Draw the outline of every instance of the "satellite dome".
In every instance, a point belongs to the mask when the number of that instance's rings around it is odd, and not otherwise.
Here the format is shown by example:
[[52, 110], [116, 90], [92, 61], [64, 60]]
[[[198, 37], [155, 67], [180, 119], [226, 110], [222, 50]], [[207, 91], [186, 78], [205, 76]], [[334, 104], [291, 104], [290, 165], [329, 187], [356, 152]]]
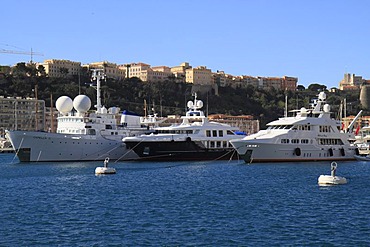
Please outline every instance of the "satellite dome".
[[323, 111], [327, 113], [331, 112], [330, 111], [330, 105], [329, 104], [325, 104], [323, 107]]
[[82, 113], [86, 112], [90, 109], [91, 105], [91, 101], [89, 97], [85, 95], [79, 95], [75, 97], [73, 101], [73, 106], [77, 111], [78, 112], [82, 112]]
[[188, 101], [187, 106], [189, 108], [193, 108], [194, 105], [192, 101]]
[[202, 108], [203, 106], [203, 102], [201, 100], [197, 100], [196, 103], [197, 108]]
[[326, 95], [325, 92], [320, 92], [319, 95], [319, 99], [321, 100], [325, 100], [326, 99]]
[[63, 114], [63, 115], [67, 115], [72, 109], [73, 107], [73, 103], [71, 98], [67, 96], [62, 96], [58, 98], [56, 102], [56, 106], [57, 110]]
[[307, 113], [307, 109], [304, 107], [303, 106], [300, 110], [301, 114], [306, 113]]

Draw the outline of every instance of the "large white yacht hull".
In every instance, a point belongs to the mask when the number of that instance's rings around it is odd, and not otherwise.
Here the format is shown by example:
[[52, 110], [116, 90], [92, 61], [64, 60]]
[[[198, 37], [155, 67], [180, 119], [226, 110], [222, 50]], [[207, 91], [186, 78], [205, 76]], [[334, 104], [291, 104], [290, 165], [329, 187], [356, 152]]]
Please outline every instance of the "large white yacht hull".
[[354, 156], [356, 153], [356, 147], [335, 145], [329, 146], [321, 146], [309, 144], [297, 146], [293, 144], [289, 145], [281, 145], [274, 143], [265, 143], [249, 140], [232, 140], [231, 143], [246, 163], [269, 162], [291, 162], [326, 161], [339, 161], [354, 160]]
[[126, 149], [126, 147], [119, 138], [112, 140], [100, 136], [76, 135], [42, 132], [22, 131], [7, 131], [7, 135], [18, 157], [21, 162], [36, 162], [59, 161], [96, 161], [104, 160], [107, 156], [112, 160], [130, 160], [135, 159], [138, 157], [133, 151]]

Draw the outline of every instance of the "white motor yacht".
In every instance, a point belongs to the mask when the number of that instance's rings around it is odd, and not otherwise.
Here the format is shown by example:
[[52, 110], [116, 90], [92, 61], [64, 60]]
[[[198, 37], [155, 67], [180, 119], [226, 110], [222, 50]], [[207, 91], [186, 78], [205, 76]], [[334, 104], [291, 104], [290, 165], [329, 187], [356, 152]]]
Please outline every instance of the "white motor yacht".
[[[287, 162], [310, 161], [326, 161], [349, 160], [354, 160], [354, 155], [358, 153], [357, 147], [350, 144], [348, 140], [355, 137], [351, 131], [347, 132], [341, 131], [341, 122], [330, 117], [330, 107], [326, 102], [326, 94], [321, 91], [318, 97], [314, 102], [312, 109], [301, 108], [300, 110], [295, 110], [296, 115], [292, 117], [285, 116], [267, 124], [268, 128], [257, 133], [247, 136], [242, 139], [230, 141], [233, 146], [238, 153], [247, 163], [256, 162]], [[360, 114], [359, 113], [350, 126], [356, 121]]]

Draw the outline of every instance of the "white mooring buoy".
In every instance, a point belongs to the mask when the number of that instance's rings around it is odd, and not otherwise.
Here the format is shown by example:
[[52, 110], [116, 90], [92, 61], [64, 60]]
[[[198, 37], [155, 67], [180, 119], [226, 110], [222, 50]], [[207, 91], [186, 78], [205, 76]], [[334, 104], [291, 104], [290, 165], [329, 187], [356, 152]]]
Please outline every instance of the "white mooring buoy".
[[342, 177], [336, 176], [337, 163], [336, 162], [332, 162], [331, 165], [331, 175], [320, 175], [318, 179], [318, 184], [321, 185], [335, 185], [346, 184], [347, 182], [346, 178]]
[[115, 174], [116, 172], [115, 168], [108, 167], [109, 159], [109, 157], [107, 157], [104, 161], [104, 167], [98, 167], [95, 169], [95, 173], [96, 175], [111, 174]]

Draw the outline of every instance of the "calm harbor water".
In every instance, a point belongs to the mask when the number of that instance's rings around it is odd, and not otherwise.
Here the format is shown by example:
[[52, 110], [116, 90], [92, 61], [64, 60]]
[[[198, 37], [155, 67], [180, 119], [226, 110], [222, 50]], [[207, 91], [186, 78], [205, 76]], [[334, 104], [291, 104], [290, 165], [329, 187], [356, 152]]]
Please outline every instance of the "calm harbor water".
[[184, 246], [290, 246], [370, 246], [370, 163], [362, 162], [338, 162], [337, 175], [346, 177], [349, 181], [347, 185], [319, 187], [317, 181], [320, 174], [330, 174], [330, 163], [300, 163], [256, 164], [248, 165], [238, 161], [154, 163], [110, 162], [110, 166], [115, 167], [117, 171], [116, 175], [95, 176], [94, 171], [97, 166], [102, 166], [102, 162], [72, 163], [18, 163], [13, 154], [0, 154], [1, 171], [0, 180], [1, 193], [0, 210], [1, 223], [0, 232], [0, 246]]

